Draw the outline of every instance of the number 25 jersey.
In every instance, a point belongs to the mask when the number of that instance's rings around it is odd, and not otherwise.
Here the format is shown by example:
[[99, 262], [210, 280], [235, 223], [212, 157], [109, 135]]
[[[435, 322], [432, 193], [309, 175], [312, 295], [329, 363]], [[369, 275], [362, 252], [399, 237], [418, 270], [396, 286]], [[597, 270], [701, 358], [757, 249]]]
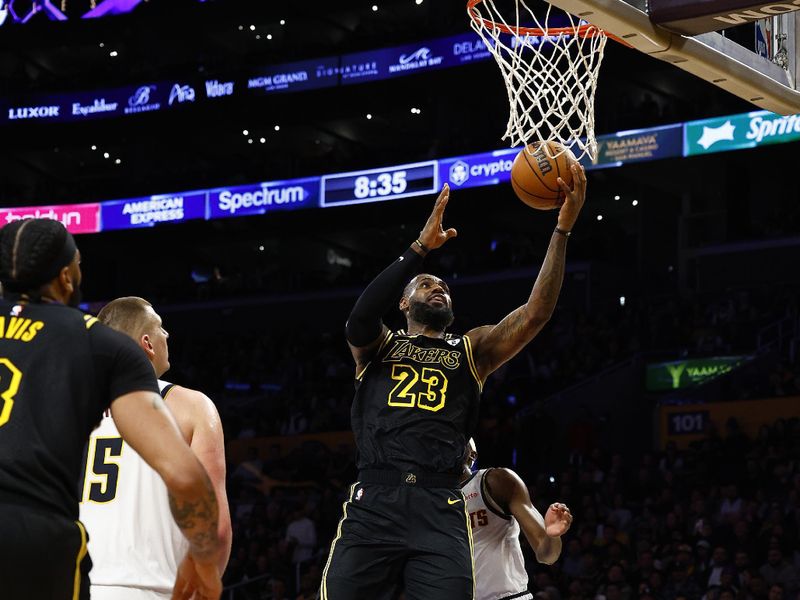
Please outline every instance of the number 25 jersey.
[[359, 469], [388, 469], [458, 474], [461, 470], [467, 442], [476, 427], [481, 387], [472, 353], [471, 342], [467, 336], [446, 335], [443, 339], [399, 332], [389, 333], [372, 360], [356, 378], [356, 392], [351, 411], [351, 421], [357, 444]]

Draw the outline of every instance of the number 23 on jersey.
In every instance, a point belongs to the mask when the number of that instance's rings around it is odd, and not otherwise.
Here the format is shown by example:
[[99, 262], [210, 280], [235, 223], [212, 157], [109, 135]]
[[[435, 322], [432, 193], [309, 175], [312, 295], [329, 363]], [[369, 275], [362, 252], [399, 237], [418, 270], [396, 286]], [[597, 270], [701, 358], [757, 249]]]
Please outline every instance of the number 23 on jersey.
[[423, 410], [436, 412], [442, 409], [445, 405], [448, 380], [446, 376], [440, 369], [425, 367], [420, 370], [413, 366], [405, 364], [393, 364], [390, 378], [398, 382], [390, 392], [388, 402], [389, 406], [398, 407], [417, 407]]

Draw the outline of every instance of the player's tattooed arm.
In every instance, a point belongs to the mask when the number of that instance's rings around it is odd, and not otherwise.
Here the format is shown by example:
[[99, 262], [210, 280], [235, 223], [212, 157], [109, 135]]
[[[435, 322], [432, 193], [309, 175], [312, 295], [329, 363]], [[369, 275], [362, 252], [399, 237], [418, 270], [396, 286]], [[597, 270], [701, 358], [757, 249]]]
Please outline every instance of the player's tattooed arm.
[[560, 291], [565, 269], [566, 237], [554, 232], [545, 259], [527, 302], [510, 313], [496, 325], [476, 328], [468, 333], [473, 346], [475, 361], [479, 377], [483, 380], [490, 374], [521, 351], [541, 330], [553, 314]]
[[178, 497], [172, 492], [168, 493], [170, 507], [174, 520], [186, 537], [190, 544], [190, 551], [195, 558], [202, 561], [214, 559], [219, 552], [218, 525], [219, 508], [210, 479], [206, 475], [203, 484], [204, 490], [187, 497]]
[[478, 375], [482, 380], [521, 351], [541, 330], [551, 317], [555, 309], [564, 277], [567, 237], [564, 232], [570, 232], [585, 201], [586, 179], [582, 166], [573, 165], [574, 188], [570, 189], [559, 177], [559, 182], [565, 195], [565, 201], [559, 212], [558, 230], [552, 234], [546, 256], [527, 302], [510, 313], [496, 325], [476, 328], [468, 333], [472, 343]]
[[129, 393], [115, 399], [111, 405], [112, 415], [122, 437], [162, 478], [168, 490], [171, 509], [176, 522], [191, 544], [191, 553], [197, 561], [209, 561], [219, 553], [220, 543], [217, 532], [219, 509], [213, 486], [204, 468], [184, 439], [172, 415], [158, 393], [141, 391]]

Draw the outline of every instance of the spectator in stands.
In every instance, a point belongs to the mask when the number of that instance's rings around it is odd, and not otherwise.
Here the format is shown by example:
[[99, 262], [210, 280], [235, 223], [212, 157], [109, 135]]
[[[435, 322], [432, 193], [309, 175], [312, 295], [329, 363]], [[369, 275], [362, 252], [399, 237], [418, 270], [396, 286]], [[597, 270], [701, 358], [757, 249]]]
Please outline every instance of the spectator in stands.
[[317, 543], [317, 533], [315, 524], [309, 517], [309, 507], [300, 507], [295, 511], [293, 520], [287, 525], [286, 538], [292, 549], [292, 564], [297, 565], [310, 559], [313, 555], [313, 551]]
[[775, 545], [768, 550], [767, 561], [759, 570], [768, 586], [772, 586], [776, 584], [780, 585], [782, 589], [786, 591], [790, 598], [794, 598], [797, 591], [798, 583], [798, 570], [786, 560], [780, 547]]

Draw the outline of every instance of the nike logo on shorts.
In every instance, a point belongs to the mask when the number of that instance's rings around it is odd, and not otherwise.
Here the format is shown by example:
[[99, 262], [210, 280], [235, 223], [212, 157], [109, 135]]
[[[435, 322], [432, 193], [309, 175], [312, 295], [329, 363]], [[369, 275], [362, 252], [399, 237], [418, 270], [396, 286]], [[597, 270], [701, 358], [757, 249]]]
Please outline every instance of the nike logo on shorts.
[[461, 499], [458, 499], [448, 498], [448, 503], [449, 505], [453, 505], [459, 502], [461, 502]]

